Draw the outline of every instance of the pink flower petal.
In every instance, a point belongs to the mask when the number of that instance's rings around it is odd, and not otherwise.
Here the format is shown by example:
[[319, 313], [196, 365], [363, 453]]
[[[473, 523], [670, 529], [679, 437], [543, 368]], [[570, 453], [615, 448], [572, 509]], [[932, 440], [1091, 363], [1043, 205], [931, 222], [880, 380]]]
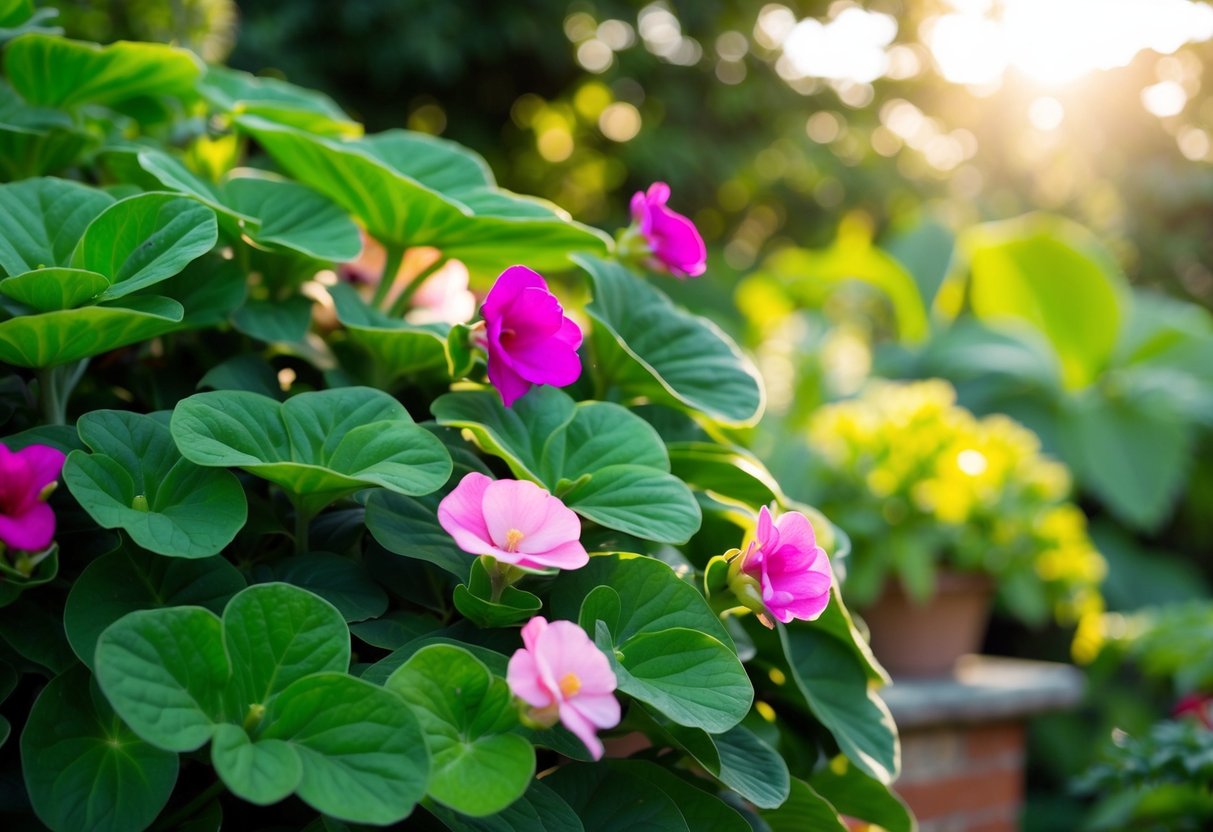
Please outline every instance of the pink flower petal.
[[604, 753], [604, 746], [597, 736], [594, 725], [584, 716], [566, 703], [562, 703], [559, 709], [560, 719], [563, 725], [583, 742], [595, 761], [601, 759]]
[[499, 276], [488, 294], [482, 307], [482, 313], [486, 319], [498, 316], [505, 307], [512, 303], [524, 289], [533, 287], [547, 290], [547, 283], [539, 274], [524, 266], [516, 265], [508, 268]]
[[547, 620], [542, 616], [535, 616], [522, 628], [521, 635], [526, 649], [531, 651], [535, 650], [538, 638], [546, 629], [548, 625]]
[[526, 649], [518, 649], [510, 659], [507, 668], [507, 681], [513, 694], [534, 708], [544, 708], [550, 706], [555, 700], [548, 688], [543, 684], [533, 654]]
[[488, 357], [488, 370], [487, 374], [490, 382], [502, 397], [503, 403], [507, 408], [528, 392], [533, 385], [516, 372], [509, 363], [503, 351], [491, 351]]
[[440, 502], [437, 514], [440, 525], [453, 537], [460, 548], [472, 554], [488, 554], [493, 545], [483, 515], [482, 505], [485, 492], [493, 480], [482, 474], [473, 472], [464, 476], [454, 490]]
[[540, 553], [525, 554], [517, 561], [517, 565], [525, 568], [540, 569], [558, 568], [564, 570], [570, 570], [580, 568], [588, 563], [589, 555], [578, 540], [573, 540], [553, 547]]
[[38, 551], [46, 548], [53, 541], [55, 530], [55, 516], [53, 510], [44, 502], [36, 501], [27, 510], [17, 515], [0, 515], [0, 541], [13, 549], [28, 551]]
[[612, 728], [619, 724], [621, 717], [621, 706], [613, 694], [596, 695], [582, 693], [568, 701], [566, 707], [574, 710], [587, 721], [598, 728], [603, 729]]
[[548, 513], [547, 499], [551, 496], [545, 490], [528, 481], [510, 480], [499, 480], [491, 483], [483, 494], [482, 509], [490, 538], [497, 547], [508, 550], [510, 531], [523, 535], [515, 544], [515, 552], [518, 544], [542, 528]]
[[43, 445], [32, 445], [17, 452], [17, 455], [24, 459], [29, 467], [32, 480], [30, 487], [39, 493], [48, 485], [59, 478], [65, 461], [65, 455], [59, 450]]

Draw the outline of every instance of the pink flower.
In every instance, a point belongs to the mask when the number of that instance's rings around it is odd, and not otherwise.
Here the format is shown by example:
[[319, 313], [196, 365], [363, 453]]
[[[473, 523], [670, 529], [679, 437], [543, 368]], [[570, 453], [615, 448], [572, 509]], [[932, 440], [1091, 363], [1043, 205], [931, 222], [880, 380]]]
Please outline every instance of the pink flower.
[[48, 446], [34, 445], [12, 453], [0, 443], [0, 543], [13, 549], [25, 551], [39, 551], [50, 545], [55, 533], [55, 515], [45, 501], [45, 491], [59, 477], [65, 458], [61, 452]]
[[489, 555], [501, 562], [532, 569], [576, 569], [588, 563], [588, 554], [579, 540], [581, 528], [579, 518], [558, 499], [531, 482], [514, 480], [495, 480], [474, 472], [466, 475], [451, 493], [441, 501], [438, 511], [439, 522], [461, 549], [475, 555]]
[[1189, 693], [1180, 699], [1173, 708], [1172, 713], [1173, 717], [1191, 716], [1197, 719], [1205, 728], [1213, 729], [1213, 711], [1210, 706], [1213, 701], [1213, 695], [1200, 693]]
[[741, 571], [760, 582], [763, 605], [780, 622], [787, 623], [793, 619], [813, 620], [820, 616], [829, 603], [832, 581], [832, 570], [826, 553], [816, 542], [814, 530], [808, 519], [800, 512], [788, 512], [775, 521], [765, 506], [760, 510], [756, 541], [752, 542], [742, 557]]
[[706, 246], [694, 223], [688, 218], [669, 209], [667, 205], [670, 194], [670, 187], [661, 181], [651, 184], [647, 192], [637, 192], [631, 200], [630, 209], [635, 225], [646, 240], [652, 255], [658, 263], [676, 277], [695, 277], [703, 274], [706, 269]]
[[553, 725], [557, 716], [564, 726], [581, 740], [596, 760], [604, 755], [603, 743], [597, 738], [596, 730], [614, 727], [621, 719], [620, 705], [613, 694], [617, 683], [607, 658], [580, 627], [570, 621], [549, 621], [538, 615], [522, 628], [524, 647], [513, 654], [507, 667], [507, 680], [513, 694], [532, 707], [529, 717], [540, 725]]
[[533, 384], [548, 384], [559, 387], [571, 384], [581, 376], [581, 363], [577, 351], [582, 341], [582, 332], [575, 322], [564, 315], [562, 307], [539, 274], [523, 266], [511, 266], [500, 275], [486, 298], [482, 311], [485, 322], [484, 347], [488, 355], [488, 378], [501, 395], [506, 408], [527, 392]]
[[457, 260], [450, 260], [430, 276], [414, 294], [410, 310], [404, 315], [410, 323], [419, 325], [437, 323], [464, 324], [474, 317], [476, 309], [476, 297], [469, 289], [469, 274], [465, 265]]

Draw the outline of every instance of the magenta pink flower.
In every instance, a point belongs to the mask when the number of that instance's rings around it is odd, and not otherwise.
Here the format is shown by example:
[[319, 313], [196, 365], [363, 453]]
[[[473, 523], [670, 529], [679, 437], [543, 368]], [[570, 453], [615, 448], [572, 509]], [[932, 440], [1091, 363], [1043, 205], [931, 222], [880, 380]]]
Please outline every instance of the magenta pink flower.
[[814, 530], [808, 519], [800, 512], [788, 512], [775, 521], [765, 506], [760, 511], [756, 540], [752, 542], [742, 557], [740, 570], [759, 581], [764, 605], [777, 620], [786, 624], [793, 619], [814, 620], [824, 611], [829, 602], [832, 582], [832, 570], [826, 553], [816, 542]]
[[538, 615], [522, 628], [524, 647], [513, 654], [507, 667], [507, 680], [512, 693], [532, 707], [528, 715], [537, 724], [550, 726], [559, 718], [562, 724], [582, 741], [596, 761], [603, 756], [604, 749], [595, 729], [608, 729], [618, 724], [621, 717], [620, 706], [613, 693], [618, 683], [607, 659], [580, 627], [570, 621], [549, 621]]
[[462, 550], [475, 555], [489, 555], [501, 562], [532, 569], [574, 569], [586, 565], [589, 556], [579, 540], [581, 529], [579, 518], [558, 499], [531, 482], [514, 480], [495, 480], [474, 472], [466, 475], [451, 493], [441, 501], [438, 511], [439, 522]]
[[582, 332], [576, 323], [565, 315], [559, 301], [549, 290], [542, 276], [523, 266], [511, 266], [501, 274], [488, 294], [482, 308], [485, 324], [484, 347], [488, 355], [488, 376], [507, 408], [535, 384], [548, 384], [559, 387], [570, 385], [581, 376], [581, 363], [577, 351], [582, 341]]
[[0, 543], [16, 550], [39, 551], [50, 545], [55, 533], [55, 515], [44, 499], [44, 490], [58, 479], [65, 460], [64, 454], [53, 448], [41, 445], [33, 445], [15, 452], [11, 452], [0, 443]]
[[688, 218], [671, 210], [667, 205], [670, 194], [670, 187], [661, 181], [651, 184], [647, 192], [637, 192], [631, 200], [630, 209], [635, 225], [647, 242], [653, 258], [663, 267], [676, 277], [695, 277], [703, 274], [706, 269], [706, 247], [704, 241], [693, 222]]

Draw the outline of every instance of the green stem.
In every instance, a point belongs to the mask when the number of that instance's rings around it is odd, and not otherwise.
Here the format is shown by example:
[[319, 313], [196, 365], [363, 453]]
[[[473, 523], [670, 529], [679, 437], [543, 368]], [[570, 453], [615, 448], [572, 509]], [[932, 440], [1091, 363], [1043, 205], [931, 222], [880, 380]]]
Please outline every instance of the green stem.
[[495, 561], [487, 570], [490, 578], [491, 595], [490, 599], [492, 603], [499, 603], [504, 590], [509, 587], [511, 583], [509, 574], [510, 565]]
[[376, 308], [383, 309], [395, 281], [404, 257], [404, 249], [400, 247], [385, 247], [385, 263], [372, 302]]
[[298, 554], [308, 553], [310, 544], [309, 539], [310, 522], [313, 518], [311, 514], [298, 507], [297, 506], [295, 514], [295, 526], [294, 533], [295, 553]]
[[421, 272], [407, 284], [392, 305], [390, 313], [392, 317], [402, 317], [407, 309], [410, 301], [425, 281], [447, 262], [440, 256], [429, 266]]
[[225, 786], [222, 780], [218, 780], [195, 797], [180, 809], [159, 821], [151, 828], [156, 831], [176, 829], [184, 821], [196, 814], [199, 810], [213, 799], [224, 792]]
[[88, 365], [88, 358], [77, 361], [39, 370], [40, 394], [45, 421], [52, 425], [63, 425], [67, 423], [67, 404], [72, 392], [82, 377]]

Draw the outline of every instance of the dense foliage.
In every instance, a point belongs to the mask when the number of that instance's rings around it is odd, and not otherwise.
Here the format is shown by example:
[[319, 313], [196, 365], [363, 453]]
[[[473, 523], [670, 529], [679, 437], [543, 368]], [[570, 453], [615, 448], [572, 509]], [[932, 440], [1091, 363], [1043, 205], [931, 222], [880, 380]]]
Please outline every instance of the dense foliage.
[[[7, 783], [5, 811], [31, 813], [53, 830], [238, 827], [340, 828], [342, 822], [463, 829], [659, 829], [842, 828], [841, 813], [907, 831], [913, 821], [887, 788], [900, 766], [896, 731], [876, 691], [884, 680], [830, 581], [826, 552], [842, 569], [846, 541], [820, 514], [791, 502], [736, 438], [763, 413], [763, 385], [749, 360], [717, 327], [668, 300], [662, 271], [643, 278], [628, 263], [661, 265], [659, 237], [625, 264], [612, 258], [612, 239], [545, 202], [499, 189], [483, 159], [459, 144], [400, 129], [369, 135], [329, 98], [296, 86], [207, 65], [182, 49], [127, 41], [103, 47], [49, 33], [25, 0], [0, 3], [4, 82], [0, 89], [0, 270], [0, 411], [6, 479], [0, 649]], [[803, 523], [796, 543], [825, 580], [812, 617], [766, 629], [717, 583], [705, 598], [700, 572], [716, 554], [744, 544], [765, 507]], [[459, 275], [486, 298], [483, 321], [408, 323], [401, 314], [421, 305], [423, 282]], [[762, 587], [779, 586], [781, 550], [761, 531], [743, 566]], [[363, 234], [383, 249], [377, 286], [339, 279], [365, 265]], [[558, 374], [532, 352], [555, 349], [585, 374]], [[55, 543], [13, 535], [12, 528], [55, 532]], [[572, 643], [594, 666], [563, 663]], [[608, 729], [605, 761], [593, 729]]]

